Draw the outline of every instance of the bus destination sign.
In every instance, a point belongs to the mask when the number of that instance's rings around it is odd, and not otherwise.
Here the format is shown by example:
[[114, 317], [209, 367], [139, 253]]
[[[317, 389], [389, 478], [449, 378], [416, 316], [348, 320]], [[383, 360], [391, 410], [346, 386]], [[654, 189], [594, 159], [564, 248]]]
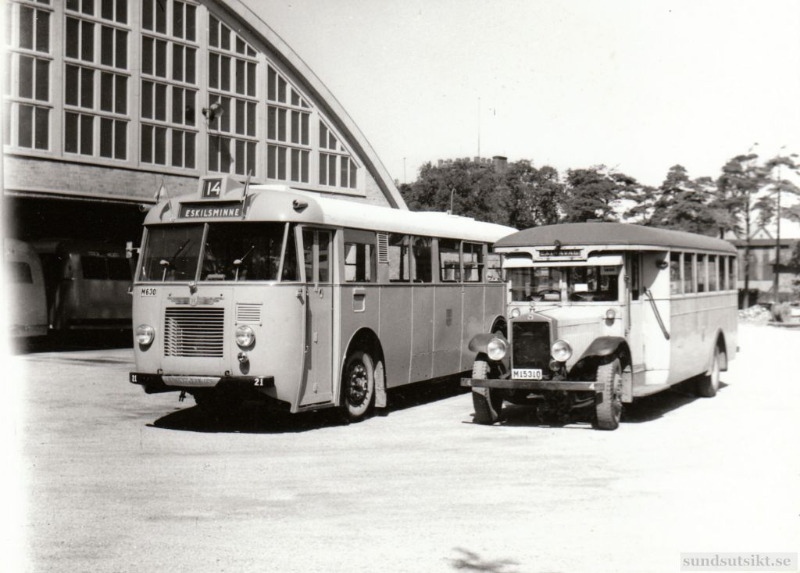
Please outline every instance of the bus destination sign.
[[558, 258], [570, 260], [583, 259], [585, 258], [584, 251], [582, 248], [559, 248], [545, 249], [537, 249], [537, 255], [542, 258]]
[[225, 218], [241, 218], [243, 215], [243, 202], [222, 202], [211, 205], [207, 204], [182, 204], [180, 210], [180, 218], [185, 219]]

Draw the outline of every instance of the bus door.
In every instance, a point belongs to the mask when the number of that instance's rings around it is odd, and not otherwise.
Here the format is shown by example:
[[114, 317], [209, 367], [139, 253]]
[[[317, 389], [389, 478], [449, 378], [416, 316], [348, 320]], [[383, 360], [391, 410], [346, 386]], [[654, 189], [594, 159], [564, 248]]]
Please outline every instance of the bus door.
[[303, 254], [305, 269], [306, 285], [305, 290], [306, 306], [304, 389], [301, 395], [300, 406], [328, 402], [332, 399], [333, 292], [332, 281], [332, 231], [304, 228], [302, 232]]
[[669, 332], [668, 271], [662, 269], [665, 252], [646, 252], [644, 253], [630, 253], [626, 255], [626, 273], [628, 277], [629, 317], [628, 338], [632, 354], [634, 380], [641, 380], [641, 371], [645, 370], [651, 373], [646, 376], [652, 382], [660, 378], [654, 371], [668, 369], [670, 352]]

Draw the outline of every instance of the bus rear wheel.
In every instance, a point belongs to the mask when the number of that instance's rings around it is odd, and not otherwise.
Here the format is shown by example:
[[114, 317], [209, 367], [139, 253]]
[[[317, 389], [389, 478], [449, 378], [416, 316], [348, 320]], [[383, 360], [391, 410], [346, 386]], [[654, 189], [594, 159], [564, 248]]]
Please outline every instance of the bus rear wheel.
[[[489, 388], [478, 388], [472, 387], [472, 397], [474, 409], [474, 416], [473, 421], [478, 424], [489, 425], [496, 423], [500, 418], [502, 412], [503, 400], [500, 390]], [[479, 354], [476, 358], [473, 364], [472, 378], [480, 380], [490, 379], [491, 375], [491, 369], [488, 358], [485, 354]]]
[[704, 397], [714, 397], [718, 391], [720, 378], [720, 350], [717, 345], [714, 350], [711, 367], [708, 374], [701, 376], [697, 381], [696, 391], [699, 396]]
[[611, 361], [598, 366], [597, 370], [596, 381], [603, 384], [603, 389], [596, 394], [595, 411], [596, 417], [595, 428], [603, 430], [616, 430], [620, 423], [622, 408], [622, 371], [619, 357]]
[[343, 372], [342, 385], [341, 410], [345, 420], [351, 423], [359, 422], [367, 417], [373, 408], [375, 396], [375, 365], [373, 359], [368, 353], [361, 351], [355, 351], [348, 355]]

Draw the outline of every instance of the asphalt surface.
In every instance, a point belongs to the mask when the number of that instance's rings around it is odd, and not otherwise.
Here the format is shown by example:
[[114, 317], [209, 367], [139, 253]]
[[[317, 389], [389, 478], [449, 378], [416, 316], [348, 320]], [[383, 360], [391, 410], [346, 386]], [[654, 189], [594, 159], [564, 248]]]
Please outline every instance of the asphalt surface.
[[621, 428], [614, 432], [597, 432], [581, 421], [560, 428], [541, 425], [530, 409], [509, 406], [504, 424], [490, 427], [471, 424], [472, 399], [454, 383], [391, 392], [388, 414], [345, 426], [331, 412], [277, 417], [257, 407], [246, 407], [232, 419], [217, 420], [174, 393], [148, 396], [127, 381], [133, 353], [127, 348], [29, 347], [7, 360], [7, 402], [18, 404], [3, 420], [8, 444], [19, 446], [2, 460], [13, 478], [6, 489], [5, 565], [8, 571], [174, 572], [429, 572], [478, 571], [500, 573], [557, 572], [680, 571], [680, 552], [797, 552], [800, 547], [799, 363], [800, 331], [746, 324], [740, 327], [741, 354], [722, 377], [723, 387], [714, 399], [696, 399], [685, 385], [628, 406]]

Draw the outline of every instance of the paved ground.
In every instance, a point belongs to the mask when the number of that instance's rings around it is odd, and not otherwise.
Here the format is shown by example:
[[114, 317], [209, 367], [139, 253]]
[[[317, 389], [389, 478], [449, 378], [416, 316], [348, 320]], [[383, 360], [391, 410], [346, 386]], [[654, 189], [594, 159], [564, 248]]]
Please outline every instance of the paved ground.
[[327, 413], [268, 419], [260, 409], [248, 408], [235, 422], [221, 423], [205, 416], [190, 400], [178, 404], [176, 394], [148, 396], [127, 382], [132, 353], [125, 349], [55, 351], [46, 347], [12, 357], [11, 367], [25, 372], [4, 381], [20, 394], [16, 417], [4, 420], [5, 428], [15, 432], [22, 449], [22, 460], [3, 460], [22, 475], [22, 495], [9, 497], [6, 514], [23, 513], [24, 528], [6, 528], [22, 542], [21, 563], [9, 566], [12, 571], [149, 571], [410, 572], [485, 571], [497, 573], [623, 571], [678, 571], [680, 552], [798, 551], [800, 547], [800, 457], [798, 453], [800, 387], [797, 374], [800, 332], [745, 324], [740, 331], [741, 356], [723, 377], [724, 387], [715, 399], [695, 399], [683, 388], [645, 399], [630, 407], [618, 432], [597, 432], [580, 423], [556, 429], [538, 425], [528, 409], [511, 408], [506, 424], [488, 428], [471, 424], [472, 400], [453, 385], [389, 395], [395, 405], [388, 414], [348, 428]]

